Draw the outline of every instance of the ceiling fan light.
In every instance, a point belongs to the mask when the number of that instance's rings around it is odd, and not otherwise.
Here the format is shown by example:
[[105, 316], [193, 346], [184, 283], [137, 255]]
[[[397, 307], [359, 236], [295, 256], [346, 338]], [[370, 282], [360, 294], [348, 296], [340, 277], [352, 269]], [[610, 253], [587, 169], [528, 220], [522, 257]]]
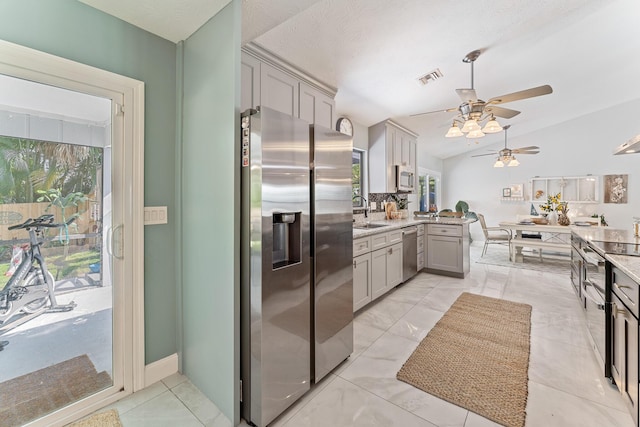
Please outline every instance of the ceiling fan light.
[[509, 167], [514, 167], [519, 165], [520, 164], [518, 160], [517, 160], [514, 155], [511, 160], [508, 164]]
[[499, 132], [503, 130], [502, 126], [492, 117], [492, 119], [488, 122], [486, 124], [481, 130], [485, 133], [495, 133]]
[[453, 123], [451, 127], [448, 131], [445, 137], [450, 138], [454, 137], [458, 137], [463, 136], [463, 133], [458, 126]]
[[480, 129], [480, 127], [476, 121], [472, 119], [467, 119], [469, 120], [466, 120], [463, 126], [461, 131], [464, 133], [467, 133], [474, 130], [479, 129]]
[[504, 167], [504, 163], [502, 162], [500, 158], [498, 158], [494, 164], [493, 167], [495, 168], [499, 168]]
[[468, 133], [466, 137], [470, 139], [476, 138], [480, 138], [485, 136], [485, 135], [479, 127], [476, 129], [472, 130]]

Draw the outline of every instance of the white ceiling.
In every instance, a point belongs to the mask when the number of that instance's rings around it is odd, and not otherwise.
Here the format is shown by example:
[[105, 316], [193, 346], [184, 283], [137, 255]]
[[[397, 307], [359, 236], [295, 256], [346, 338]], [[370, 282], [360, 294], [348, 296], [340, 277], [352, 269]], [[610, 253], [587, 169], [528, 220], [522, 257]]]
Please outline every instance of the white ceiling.
[[[391, 118], [420, 134], [419, 143], [432, 155], [443, 158], [502, 141], [502, 134], [488, 136], [475, 142], [463, 138], [447, 139], [443, 137], [455, 113], [441, 113], [412, 118], [411, 114], [454, 107], [461, 103], [454, 89], [470, 87], [470, 66], [460, 60], [475, 48], [484, 51], [475, 64], [475, 88], [480, 98], [486, 99], [544, 84], [553, 86], [553, 94], [503, 105], [523, 112], [513, 119], [500, 121], [513, 125], [509, 132], [510, 138], [631, 100], [639, 98], [640, 53], [640, 2], [634, 0], [433, 0], [243, 0], [243, 42], [253, 41], [337, 89], [336, 104], [338, 112], [366, 126]], [[185, 39], [229, 0], [80, 0], [173, 41]], [[444, 72], [444, 77], [426, 86], [417, 84], [417, 78], [436, 68]], [[636, 113], [631, 112], [625, 120], [634, 120]]]

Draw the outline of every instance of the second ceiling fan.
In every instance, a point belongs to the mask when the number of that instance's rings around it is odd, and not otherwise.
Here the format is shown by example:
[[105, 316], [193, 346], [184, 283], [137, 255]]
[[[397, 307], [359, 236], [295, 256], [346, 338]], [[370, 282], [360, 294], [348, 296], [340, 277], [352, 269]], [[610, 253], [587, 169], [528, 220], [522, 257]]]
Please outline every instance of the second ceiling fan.
[[[466, 134], [467, 138], [481, 138], [487, 133], [501, 132], [502, 128], [496, 120], [495, 116], [509, 119], [521, 113], [519, 111], [497, 106], [501, 104], [553, 93], [550, 85], [540, 86], [492, 98], [487, 101], [478, 99], [474, 86], [474, 80], [473, 65], [475, 61], [481, 54], [481, 50], [475, 50], [463, 57], [463, 62], [471, 64], [471, 88], [455, 89], [462, 101], [459, 106], [445, 109], [415, 114], [411, 117], [427, 114], [458, 111], [458, 117], [454, 118], [452, 125], [445, 137], [457, 137]], [[482, 128], [480, 124], [488, 119], [487, 123]], [[462, 129], [457, 125], [462, 123]]]
[[507, 147], [507, 131], [511, 126], [506, 124], [503, 128], [505, 136], [504, 149], [484, 154], [474, 155], [470, 157], [490, 156], [488, 155], [495, 156], [497, 153], [497, 159], [493, 167], [515, 166], [519, 166], [519, 163], [514, 154], [539, 154], [539, 146], [529, 146], [511, 149]]

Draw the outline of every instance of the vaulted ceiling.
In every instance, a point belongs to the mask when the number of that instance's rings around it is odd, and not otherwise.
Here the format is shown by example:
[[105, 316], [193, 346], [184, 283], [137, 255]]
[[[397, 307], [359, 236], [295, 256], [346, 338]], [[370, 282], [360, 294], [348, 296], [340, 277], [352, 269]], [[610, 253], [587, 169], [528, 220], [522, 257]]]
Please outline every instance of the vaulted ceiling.
[[[474, 64], [475, 90], [483, 100], [544, 84], [552, 85], [553, 94], [502, 104], [522, 113], [501, 123], [514, 125], [508, 134], [513, 137], [639, 98], [640, 53], [640, 2], [633, 0], [464, 0], [454, 2], [440, 0], [243, 0], [243, 42], [253, 41], [321, 80], [337, 88], [336, 104], [338, 112], [366, 126], [391, 118], [420, 134], [419, 144], [432, 155], [444, 158], [486, 145], [502, 141], [503, 135], [490, 135], [478, 140], [443, 138], [456, 113], [440, 113], [411, 117], [415, 113], [457, 107], [461, 102], [454, 89], [471, 86], [471, 67], [461, 59], [476, 48], [483, 52]], [[225, 5], [229, 0], [80, 0], [172, 41], [184, 40]], [[418, 84], [417, 78], [437, 68], [441, 70], [443, 77], [425, 86]], [[634, 120], [636, 113], [631, 112], [623, 120]]]

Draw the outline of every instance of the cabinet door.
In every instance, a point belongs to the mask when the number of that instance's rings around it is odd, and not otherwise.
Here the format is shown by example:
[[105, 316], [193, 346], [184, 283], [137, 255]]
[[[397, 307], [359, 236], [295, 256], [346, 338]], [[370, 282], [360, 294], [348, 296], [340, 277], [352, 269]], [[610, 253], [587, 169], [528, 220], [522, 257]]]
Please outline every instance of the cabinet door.
[[299, 117], [311, 123], [320, 125], [330, 129], [334, 129], [334, 100], [328, 96], [306, 84], [301, 82], [300, 84]]
[[254, 108], [260, 105], [260, 61], [256, 58], [243, 52], [242, 51], [241, 62], [241, 112], [243, 112], [250, 108]]
[[387, 281], [386, 292], [402, 282], [403, 264], [403, 247], [402, 243], [399, 243], [387, 248]]
[[411, 166], [411, 138], [407, 133], [402, 132], [401, 143], [401, 163], [406, 166]]
[[393, 165], [403, 165], [403, 145], [405, 138], [404, 132], [394, 128], [395, 136], [393, 143]]
[[386, 262], [388, 248], [383, 248], [371, 253], [371, 288], [372, 300], [374, 300], [385, 293], [387, 289], [387, 260]]
[[427, 241], [428, 252], [427, 257], [427, 268], [460, 273], [463, 272], [462, 251], [462, 237], [446, 237], [434, 235], [429, 235]]
[[353, 308], [354, 312], [368, 304], [372, 300], [371, 287], [371, 253], [370, 253], [353, 258], [353, 288], [354, 296], [353, 298], [354, 304]]
[[410, 139], [409, 146], [409, 164], [412, 168], [415, 174], [416, 172], [417, 174], [417, 142], [413, 137]]
[[401, 151], [397, 148], [399, 144], [397, 145], [398, 131], [395, 127], [387, 125], [385, 130], [386, 136], [386, 147], [387, 155], [386, 172], [387, 170], [386, 179], [386, 192], [391, 192], [395, 193], [397, 191], [396, 180], [396, 169], [395, 165], [399, 163], [401, 158]]
[[622, 395], [627, 406], [628, 406], [637, 425], [638, 421], [638, 349], [638, 322], [629, 310], [614, 293], [612, 296], [612, 336], [611, 373]]
[[297, 79], [265, 63], [261, 63], [261, 68], [260, 93], [261, 105], [271, 108], [294, 117], [298, 117], [299, 111], [299, 83]]

